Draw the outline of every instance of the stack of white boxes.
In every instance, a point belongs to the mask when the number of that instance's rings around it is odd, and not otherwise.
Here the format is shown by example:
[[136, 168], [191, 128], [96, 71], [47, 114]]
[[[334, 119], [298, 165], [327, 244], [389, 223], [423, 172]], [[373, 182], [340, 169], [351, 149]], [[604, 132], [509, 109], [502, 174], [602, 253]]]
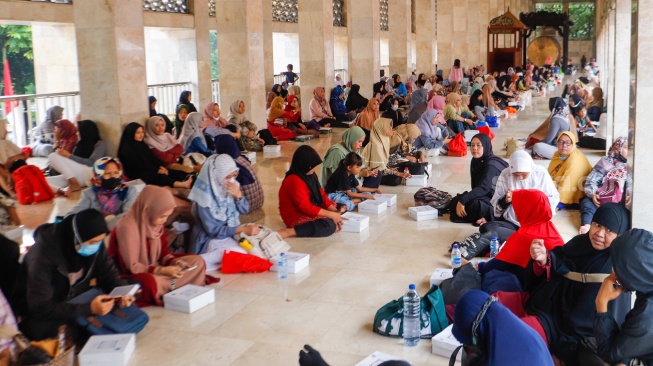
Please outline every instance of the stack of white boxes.
[[[452, 333], [453, 323], [432, 338], [432, 353], [443, 357], [450, 358], [454, 350], [462, 344], [456, 340]], [[457, 356], [457, 361], [461, 361], [462, 354], [463, 350], [460, 350]]]
[[[309, 267], [310, 258], [310, 254], [291, 252], [286, 253], [288, 273], [291, 274], [295, 274]], [[270, 271], [278, 272], [278, 268], [279, 256], [276, 256], [269, 259], [274, 264], [270, 269]]]
[[397, 195], [395, 194], [374, 194], [374, 199], [378, 201], [382, 201], [386, 202], [388, 207], [396, 206], [397, 202]]
[[170, 292], [163, 297], [164, 304], [164, 308], [189, 314], [194, 312], [215, 302], [215, 290], [212, 288], [193, 285], [187, 285]]
[[241, 155], [247, 158], [251, 163], [255, 163], [256, 161], [256, 152], [242, 152]]
[[135, 334], [130, 333], [128, 334], [121, 334], [99, 335], [92, 336], [87, 342], [78, 356], [79, 366], [126, 366], [135, 348]]
[[430, 206], [418, 206], [414, 207], [409, 207], [408, 212], [411, 218], [417, 221], [432, 220], [437, 219], [438, 215], [438, 210]]
[[350, 212], [347, 212], [341, 215], [342, 217], [348, 220], [343, 220], [343, 224], [342, 229], [343, 232], [354, 232], [359, 233], [365, 230], [369, 227], [370, 220], [369, 216], [362, 215]]

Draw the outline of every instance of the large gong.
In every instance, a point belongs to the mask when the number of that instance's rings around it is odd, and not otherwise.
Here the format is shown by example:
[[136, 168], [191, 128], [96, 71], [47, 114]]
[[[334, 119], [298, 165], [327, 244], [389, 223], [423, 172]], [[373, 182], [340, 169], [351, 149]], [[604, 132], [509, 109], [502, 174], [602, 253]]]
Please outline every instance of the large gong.
[[546, 59], [550, 56], [553, 61], [558, 60], [561, 55], [561, 47], [559, 42], [555, 38], [548, 36], [541, 36], [531, 42], [527, 49], [527, 58], [536, 66], [544, 66]]

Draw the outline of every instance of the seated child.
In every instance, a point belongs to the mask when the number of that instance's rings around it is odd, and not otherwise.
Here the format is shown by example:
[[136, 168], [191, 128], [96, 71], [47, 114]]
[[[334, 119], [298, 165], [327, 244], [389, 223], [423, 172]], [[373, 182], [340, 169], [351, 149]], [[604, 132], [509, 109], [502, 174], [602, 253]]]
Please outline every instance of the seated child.
[[581, 105], [579, 109], [575, 118], [577, 123], [577, 128], [579, 137], [588, 132], [596, 132], [597, 128], [593, 125], [590, 119], [587, 115], [586, 107]]
[[340, 163], [338, 167], [329, 178], [325, 187], [325, 191], [329, 199], [333, 202], [337, 204], [345, 205], [349, 211], [354, 210], [358, 203], [366, 199], [375, 199], [370, 193], [383, 193], [377, 188], [371, 188], [363, 187], [356, 178], [361, 169], [362, 163], [362, 158], [355, 152], [350, 152]]
[[253, 123], [249, 121], [245, 121], [240, 124], [241, 131], [240, 132], [241, 136], [238, 140], [240, 144], [244, 150], [258, 152], [263, 151], [263, 146], [265, 145], [265, 141], [261, 138], [256, 135], [257, 130], [257, 126]]

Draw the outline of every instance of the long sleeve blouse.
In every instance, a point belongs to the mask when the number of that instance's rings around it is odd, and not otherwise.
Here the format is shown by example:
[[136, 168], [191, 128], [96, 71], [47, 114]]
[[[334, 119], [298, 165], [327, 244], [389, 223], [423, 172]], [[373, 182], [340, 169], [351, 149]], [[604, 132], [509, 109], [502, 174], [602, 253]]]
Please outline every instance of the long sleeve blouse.
[[177, 144], [176, 146], [166, 151], [161, 151], [154, 148], [151, 149], [157, 159], [166, 164], [172, 164], [177, 162], [179, 158], [183, 153], [183, 147], [181, 144]]
[[87, 166], [92, 167], [95, 162], [102, 157], [107, 156], [107, 149], [106, 142], [102, 140], [97, 141], [91, 154], [88, 158], [85, 158], [74, 155], [70, 155], [70, 159], [79, 163]]
[[492, 165], [488, 164], [479, 175], [480, 179], [480, 184], [477, 185], [470, 191], [459, 199], [459, 202], [464, 205], [478, 198], [485, 196], [491, 199], [494, 193], [494, 183], [497, 179], [497, 177], [501, 174], [501, 170]]
[[[600, 164], [597, 164], [592, 170], [586, 179], [584, 190], [586, 196], [591, 197], [596, 193], [598, 189], [602, 186], [604, 177], [607, 173], [600, 168]], [[626, 182], [625, 186], [626, 192], [630, 195], [632, 195], [633, 179], [632, 172], [629, 167], [628, 172], [626, 178]]]
[[[236, 233], [236, 227], [228, 226], [226, 221], [217, 220], [210, 212], [210, 208], [200, 206], [194, 203], [192, 211], [197, 223], [192, 229], [191, 240], [190, 253], [196, 254], [200, 254], [206, 251], [209, 241], [213, 239], [224, 239], [229, 237], [233, 237]], [[236, 208], [240, 214], [246, 214], [249, 210], [249, 203], [244, 196], [241, 200], [236, 202]]]
[[323, 106], [321, 106], [319, 102], [313, 98], [309, 103], [310, 111], [310, 119], [318, 122], [324, 118], [329, 118], [333, 115], [330, 107], [328, 103]]
[[322, 188], [320, 190], [323, 202], [322, 206], [317, 206], [311, 203], [309, 189], [306, 183], [298, 176], [291, 174], [284, 179], [279, 191], [279, 210], [282, 218], [287, 227], [292, 227], [316, 219], [319, 213], [320, 209], [326, 209], [333, 205]]

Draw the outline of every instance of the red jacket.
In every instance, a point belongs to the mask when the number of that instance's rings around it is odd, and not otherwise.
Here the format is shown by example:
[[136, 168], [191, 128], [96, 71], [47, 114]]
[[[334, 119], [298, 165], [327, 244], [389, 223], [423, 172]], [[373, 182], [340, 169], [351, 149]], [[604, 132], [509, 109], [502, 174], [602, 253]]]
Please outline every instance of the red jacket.
[[182, 145], [178, 144], [173, 148], [163, 152], [151, 147], [151, 150], [157, 159], [167, 165], [170, 164], [177, 163], [179, 157], [183, 154], [184, 150]]
[[284, 179], [279, 191], [279, 210], [282, 218], [287, 227], [293, 227], [317, 219], [320, 209], [327, 209], [334, 204], [329, 199], [323, 189], [320, 190], [324, 204], [320, 207], [313, 205], [310, 200], [310, 192], [305, 182], [297, 175], [291, 174]]

